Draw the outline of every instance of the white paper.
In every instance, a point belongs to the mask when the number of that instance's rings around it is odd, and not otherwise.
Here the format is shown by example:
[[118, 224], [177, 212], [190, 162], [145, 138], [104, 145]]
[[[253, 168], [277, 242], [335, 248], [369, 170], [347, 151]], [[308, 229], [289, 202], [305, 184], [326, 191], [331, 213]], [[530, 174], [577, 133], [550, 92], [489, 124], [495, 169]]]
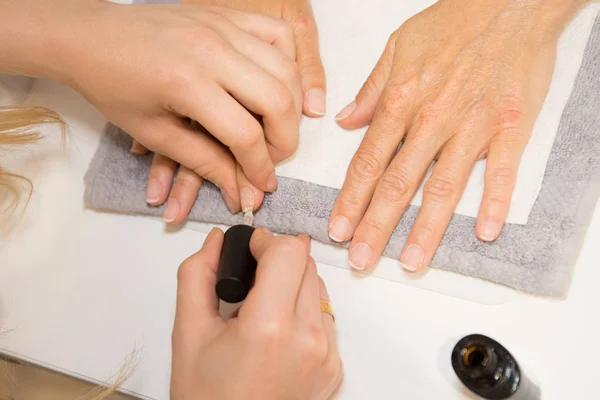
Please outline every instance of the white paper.
[[[280, 176], [298, 179], [338, 189], [342, 186], [349, 163], [357, 149], [366, 129], [348, 131], [341, 128], [334, 119], [335, 114], [353, 99], [379, 58], [391, 33], [397, 29], [405, 20], [430, 5], [433, 1], [405, 1], [401, 2], [385, 0], [328, 0], [324, 1], [312, 1], [319, 29], [321, 52], [327, 75], [327, 115], [319, 119], [303, 118], [301, 126], [300, 148], [295, 155], [278, 166], [277, 171]], [[558, 56], [554, 76], [547, 99], [539, 116], [522, 161], [508, 219], [508, 223], [525, 224], [541, 187], [545, 168], [565, 105], [570, 95], [599, 6], [595, 4], [587, 7], [573, 20], [560, 38]], [[475, 166], [456, 213], [473, 217], [477, 215], [483, 191], [485, 161], [480, 161]], [[420, 189], [411, 204], [420, 206], [423, 193]]]

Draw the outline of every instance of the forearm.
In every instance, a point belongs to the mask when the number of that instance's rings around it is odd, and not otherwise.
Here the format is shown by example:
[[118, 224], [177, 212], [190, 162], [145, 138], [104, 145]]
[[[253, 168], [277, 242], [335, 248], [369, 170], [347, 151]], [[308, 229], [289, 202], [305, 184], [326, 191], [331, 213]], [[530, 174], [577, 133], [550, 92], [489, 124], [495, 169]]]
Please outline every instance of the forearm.
[[0, 7], [3, 11], [0, 15], [0, 74], [14, 74], [48, 78], [68, 83], [69, 77], [68, 64], [72, 62], [78, 47], [76, 43], [83, 40], [85, 36], [85, 20], [101, 2], [97, 0], [0, 0]]

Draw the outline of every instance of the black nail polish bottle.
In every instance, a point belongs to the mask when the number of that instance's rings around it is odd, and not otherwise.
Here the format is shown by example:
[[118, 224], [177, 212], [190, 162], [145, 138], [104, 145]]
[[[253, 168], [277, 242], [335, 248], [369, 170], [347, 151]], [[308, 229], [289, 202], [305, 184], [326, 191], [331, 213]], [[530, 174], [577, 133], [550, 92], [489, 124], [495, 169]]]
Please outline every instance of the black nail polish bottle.
[[451, 357], [452, 367], [460, 380], [471, 391], [485, 399], [536, 400], [541, 399], [541, 392], [538, 386], [527, 378], [515, 359], [506, 348], [494, 340], [486, 336], [478, 334], [472, 334], [461, 339], [454, 347]]

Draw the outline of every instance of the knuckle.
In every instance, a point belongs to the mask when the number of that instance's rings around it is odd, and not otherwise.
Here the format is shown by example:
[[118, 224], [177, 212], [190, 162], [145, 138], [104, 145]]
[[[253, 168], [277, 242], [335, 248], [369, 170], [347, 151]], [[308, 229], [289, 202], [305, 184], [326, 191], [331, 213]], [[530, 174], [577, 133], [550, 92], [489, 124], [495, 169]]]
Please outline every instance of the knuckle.
[[274, 90], [271, 107], [270, 107], [276, 115], [283, 115], [292, 113], [295, 114], [295, 100], [292, 92], [286, 87], [283, 84]]
[[274, 19], [274, 21], [277, 25], [276, 31], [277, 37], [281, 39], [282, 40], [293, 40], [294, 36], [294, 31], [291, 23], [285, 20]]
[[376, 219], [370, 218], [365, 218], [361, 223], [364, 227], [364, 231], [369, 233], [370, 237], [380, 238], [384, 238], [388, 235], [383, 222]]
[[300, 68], [299, 73], [302, 76], [325, 77], [325, 71], [320, 58], [317, 56], [313, 56], [311, 57], [307, 57], [302, 59]]
[[382, 95], [381, 112], [387, 115], [397, 115], [398, 113], [402, 112], [409, 102], [412, 96], [412, 91], [410, 86], [404, 82], [400, 84], [395, 84], [387, 87]]
[[249, 119], [243, 123], [238, 127], [237, 134], [229, 147], [244, 149], [252, 148], [259, 144], [262, 140], [264, 135], [261, 125], [254, 119]]
[[305, 364], [309, 366], [320, 365], [325, 359], [327, 354], [328, 348], [326, 335], [323, 329], [320, 325], [314, 324], [309, 327], [306, 334], [303, 335], [301, 349], [300, 347], [301, 356]]
[[381, 159], [381, 157], [375, 149], [371, 147], [364, 147], [359, 149], [353, 158], [350, 166], [352, 174], [359, 179], [365, 181], [373, 181], [379, 179], [385, 170], [385, 166]]
[[417, 113], [416, 118], [416, 124], [420, 127], [430, 127], [440, 122], [442, 115], [447, 108], [435, 101], [431, 101], [426, 103], [420, 107]]
[[431, 177], [425, 184], [423, 189], [425, 196], [435, 199], [446, 200], [450, 200], [456, 198], [458, 194], [458, 190], [457, 185], [455, 181], [446, 177], [440, 176], [435, 177]]
[[283, 63], [282, 70], [283, 78], [285, 82], [295, 83], [295, 82], [299, 81], [300, 71], [299, 73], [299, 68], [295, 61], [290, 58], [286, 58], [285, 62]]
[[503, 166], [499, 167], [493, 168], [486, 172], [486, 178], [490, 185], [497, 187], [504, 187], [511, 186], [516, 181], [517, 173], [515, 169], [508, 167]]
[[257, 337], [258, 342], [268, 346], [275, 344], [283, 340], [287, 336], [287, 331], [285, 325], [279, 321], [273, 320], [275, 321], [266, 322], [261, 324], [260, 328], [256, 329]]
[[397, 203], [404, 199], [412, 193], [413, 187], [407, 174], [404, 170], [398, 169], [399, 170], [391, 171], [384, 175], [380, 183], [380, 189], [382, 197], [388, 202], [393, 203]]
[[188, 174], [183, 175], [179, 174], [175, 182], [175, 186], [180, 190], [187, 192], [198, 190], [199, 178], [194, 172], [194, 175]]
[[301, 37], [307, 36], [311, 29], [316, 26], [313, 16], [311, 14], [304, 12], [300, 12], [296, 19], [294, 24], [296, 36]]
[[185, 281], [187, 278], [191, 273], [194, 268], [195, 264], [193, 260], [189, 258], [182, 263], [178, 269], [177, 274], [177, 278], [178, 282]]

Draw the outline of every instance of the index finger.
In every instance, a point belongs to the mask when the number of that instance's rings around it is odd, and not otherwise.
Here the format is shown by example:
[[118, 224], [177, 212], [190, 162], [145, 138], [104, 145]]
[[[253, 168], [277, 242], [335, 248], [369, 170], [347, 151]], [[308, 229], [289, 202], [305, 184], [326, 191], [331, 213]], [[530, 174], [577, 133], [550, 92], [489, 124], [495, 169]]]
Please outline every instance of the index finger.
[[297, 298], [305, 272], [308, 256], [307, 246], [298, 237], [285, 236], [275, 237], [266, 229], [260, 228], [255, 231], [250, 243], [250, 248], [253, 255], [258, 261], [255, 283], [240, 311], [240, 318], [244, 318], [244, 314], [251, 314], [254, 321], [271, 321], [293, 316], [295, 312]]

